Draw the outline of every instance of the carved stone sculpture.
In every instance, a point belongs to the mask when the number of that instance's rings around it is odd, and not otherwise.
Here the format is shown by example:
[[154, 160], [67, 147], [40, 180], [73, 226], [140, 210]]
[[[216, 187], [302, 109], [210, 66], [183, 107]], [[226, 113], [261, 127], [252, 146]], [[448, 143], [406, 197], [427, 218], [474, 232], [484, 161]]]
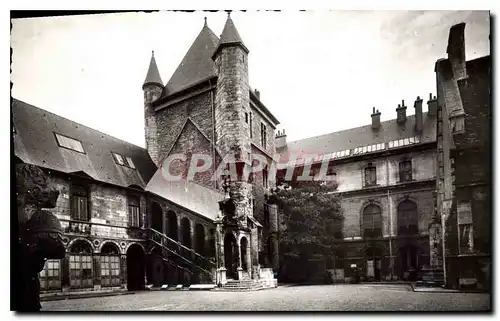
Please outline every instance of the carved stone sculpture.
[[65, 255], [65, 249], [62, 240], [62, 230], [60, 222], [56, 216], [41, 208], [55, 208], [59, 193], [51, 184], [48, 176], [37, 166], [26, 164], [17, 164], [16, 169], [16, 182], [17, 210], [19, 229], [19, 238], [18, 242], [19, 254], [19, 262], [20, 282], [16, 293], [19, 297], [17, 311], [24, 312], [32, 312], [41, 310], [40, 299], [40, 286], [38, 273], [43, 270], [46, 259], [62, 259]]

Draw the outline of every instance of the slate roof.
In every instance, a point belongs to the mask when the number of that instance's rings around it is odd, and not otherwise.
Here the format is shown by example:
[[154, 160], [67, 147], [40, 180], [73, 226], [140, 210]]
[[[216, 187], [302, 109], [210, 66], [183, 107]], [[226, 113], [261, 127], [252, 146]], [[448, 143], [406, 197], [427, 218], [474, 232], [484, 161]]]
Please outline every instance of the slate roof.
[[[125, 187], [136, 185], [144, 188], [157, 169], [146, 149], [118, 139], [67, 119], [13, 98], [12, 107], [13, 122], [16, 132], [14, 136], [14, 154], [24, 162], [67, 173], [83, 172], [95, 180]], [[57, 143], [54, 132], [80, 141], [86, 154], [60, 147]], [[116, 163], [111, 153], [112, 151], [132, 159], [136, 169], [129, 168]]]
[[415, 120], [415, 116], [411, 115], [407, 116], [407, 120], [404, 125], [399, 125], [395, 119], [381, 122], [381, 128], [377, 131], [373, 131], [370, 125], [363, 126], [304, 139], [296, 141], [288, 142], [286, 146], [275, 150], [280, 156], [282, 160], [286, 160], [291, 154], [299, 155], [310, 154], [327, 154], [333, 152], [356, 148], [359, 147], [392, 141], [416, 136], [420, 136], [420, 143], [436, 142], [436, 118], [431, 116], [427, 116], [427, 112], [423, 112], [423, 130], [421, 135], [417, 135], [414, 130]]
[[220, 212], [218, 202], [224, 200], [224, 195], [216, 190], [210, 189], [190, 181], [185, 180], [173, 181], [167, 182], [164, 178], [162, 172], [162, 167], [156, 171], [156, 172], [144, 190], [171, 201], [205, 217], [213, 221]]
[[163, 83], [158, 69], [154, 55], [154, 51], [152, 51], [152, 55], [150, 63], [145, 80], [143, 86], [143, 87], [148, 84], [157, 84], [163, 87]]
[[219, 39], [207, 25], [205, 24], [172, 76], [166, 85], [162, 96], [167, 96], [196, 84], [203, 80], [216, 76], [214, 69], [214, 63], [211, 57], [218, 43]]
[[214, 56], [217, 53], [221, 46], [225, 45], [234, 44], [238, 44], [242, 46], [244, 50], [248, 53], [249, 52], [242, 40], [230, 16], [228, 14], [228, 18], [223, 29], [217, 48], [213, 53]]

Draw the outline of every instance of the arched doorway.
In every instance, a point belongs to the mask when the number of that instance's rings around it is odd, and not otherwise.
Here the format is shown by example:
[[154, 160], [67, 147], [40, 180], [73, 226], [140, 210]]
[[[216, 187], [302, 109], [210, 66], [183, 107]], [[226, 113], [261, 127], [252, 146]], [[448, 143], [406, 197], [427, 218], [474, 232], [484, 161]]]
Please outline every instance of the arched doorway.
[[152, 219], [151, 222], [151, 228], [161, 233], [163, 233], [163, 212], [161, 207], [158, 203], [154, 202], [152, 203], [151, 212]]
[[191, 248], [191, 224], [188, 218], [184, 217], [181, 221], [181, 235], [182, 239], [181, 241], [183, 245], [189, 248]]
[[205, 233], [203, 225], [199, 223], [195, 225], [195, 251], [199, 254], [203, 256], [205, 256]]
[[144, 264], [145, 254], [143, 248], [137, 244], [133, 244], [129, 246], [126, 254], [127, 258], [127, 284], [128, 290], [132, 291], [136, 290], [140, 290], [144, 289], [145, 283], [145, 268]]
[[178, 239], [178, 231], [177, 216], [175, 212], [173, 211], [168, 211], [167, 214], [167, 236], [177, 241]]
[[419, 249], [416, 245], [412, 244], [407, 244], [399, 248], [397, 256], [397, 261], [396, 272], [401, 279], [411, 281], [416, 281], [417, 273], [420, 267], [419, 264]]
[[121, 286], [120, 269], [120, 252], [117, 246], [111, 242], [107, 242], [102, 246], [101, 251], [100, 261], [101, 265], [100, 267], [101, 273], [101, 286], [106, 287]]
[[366, 276], [368, 280], [372, 280], [381, 281], [381, 266], [383, 255], [383, 251], [379, 248], [375, 246], [369, 246], [365, 251], [365, 259], [366, 265], [365, 270]]
[[71, 246], [69, 250], [70, 263], [70, 288], [93, 288], [93, 252], [91, 244], [89, 242], [82, 240], [76, 240]]
[[398, 235], [403, 236], [409, 236], [418, 234], [418, 221], [417, 206], [413, 201], [405, 200], [399, 204], [397, 211], [398, 219]]
[[248, 242], [246, 237], [242, 237], [240, 241], [241, 261], [243, 271], [248, 271], [249, 263], [248, 261], [249, 257], [248, 253], [246, 252], [249, 250], [248, 246]]
[[237, 275], [236, 274], [237, 270], [238, 258], [237, 248], [235, 236], [230, 232], [225, 235], [224, 240], [224, 258], [227, 278], [232, 279], [236, 279]]

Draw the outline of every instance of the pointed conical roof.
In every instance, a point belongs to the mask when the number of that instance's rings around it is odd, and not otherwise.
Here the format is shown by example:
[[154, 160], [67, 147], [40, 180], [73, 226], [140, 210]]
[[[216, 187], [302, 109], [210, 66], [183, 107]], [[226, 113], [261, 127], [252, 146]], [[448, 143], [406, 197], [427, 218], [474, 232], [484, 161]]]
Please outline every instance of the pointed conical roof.
[[211, 58], [211, 56], [215, 49], [219, 40], [218, 38], [208, 26], [205, 18], [205, 23], [201, 31], [191, 46], [165, 87], [165, 91], [164, 95], [169, 95], [179, 91], [210, 77], [215, 76], [214, 63]]
[[163, 83], [158, 69], [154, 55], [154, 51], [152, 51], [152, 55], [150, 63], [146, 77], [144, 82], [143, 87], [148, 84], [155, 84], [159, 85], [163, 88]]
[[243, 42], [228, 12], [228, 17], [222, 33], [216, 50], [214, 51], [213, 56], [215, 56], [218, 52], [221, 47], [225, 45], [235, 45], [235, 44], [239, 45], [244, 49], [247, 54], [249, 51]]

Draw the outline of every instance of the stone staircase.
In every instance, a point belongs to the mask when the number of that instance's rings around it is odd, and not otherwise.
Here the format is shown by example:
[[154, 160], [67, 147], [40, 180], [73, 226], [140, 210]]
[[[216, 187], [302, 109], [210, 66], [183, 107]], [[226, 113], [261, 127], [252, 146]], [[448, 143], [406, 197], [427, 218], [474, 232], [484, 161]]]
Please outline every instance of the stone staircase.
[[420, 275], [421, 276], [420, 280], [416, 282], [416, 286], [425, 287], [440, 287], [444, 286], [445, 282], [444, 277], [444, 270], [440, 269], [425, 268], [421, 270]]
[[262, 279], [256, 280], [250, 279], [236, 280], [228, 279], [226, 284], [220, 288], [216, 288], [217, 291], [253, 291], [272, 288], [276, 288], [278, 284], [276, 279]]

